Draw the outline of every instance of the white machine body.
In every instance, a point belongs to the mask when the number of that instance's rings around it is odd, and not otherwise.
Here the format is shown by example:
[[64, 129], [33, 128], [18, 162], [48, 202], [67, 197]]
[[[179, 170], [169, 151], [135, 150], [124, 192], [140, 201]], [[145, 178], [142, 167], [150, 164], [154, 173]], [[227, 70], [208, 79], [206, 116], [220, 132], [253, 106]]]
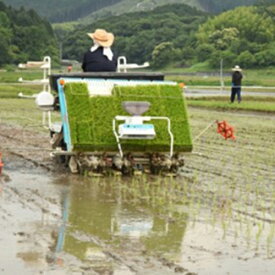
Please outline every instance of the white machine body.
[[119, 125], [118, 130], [119, 138], [122, 139], [154, 139], [156, 135], [155, 129], [153, 124], [143, 124], [144, 121], [149, 121], [150, 119], [149, 117], [135, 116], [129, 117], [117, 116], [116, 119], [119, 120], [123, 120], [126, 122], [124, 123]]
[[46, 91], [41, 91], [36, 97], [36, 103], [39, 108], [44, 111], [49, 111], [53, 110], [54, 100], [54, 98], [52, 94]]

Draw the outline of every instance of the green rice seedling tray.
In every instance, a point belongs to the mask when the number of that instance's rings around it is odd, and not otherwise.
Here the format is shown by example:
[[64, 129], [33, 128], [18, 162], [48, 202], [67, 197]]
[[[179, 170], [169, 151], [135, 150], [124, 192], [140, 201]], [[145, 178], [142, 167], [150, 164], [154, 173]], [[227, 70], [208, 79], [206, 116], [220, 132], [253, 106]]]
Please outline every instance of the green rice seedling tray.
[[[64, 91], [67, 109], [67, 116], [69, 125], [71, 142], [73, 151], [82, 152], [114, 152], [118, 151], [117, 143], [112, 128], [112, 122], [115, 116], [120, 115], [126, 116], [130, 115], [122, 109], [122, 102], [127, 101], [147, 101], [151, 103], [151, 108], [143, 115], [148, 116], [164, 116], [170, 118], [171, 122], [171, 130], [174, 136], [174, 153], [189, 152], [192, 150], [192, 143], [186, 105], [181, 88], [177, 85], [147, 85], [125, 86], [114, 86], [111, 96], [90, 96], [87, 83], [67, 82], [64, 87]], [[124, 152], [169, 152], [170, 144], [170, 138], [167, 129], [167, 122], [154, 120], [149, 122], [155, 125], [156, 138], [152, 140], [121, 140], [122, 147]]]

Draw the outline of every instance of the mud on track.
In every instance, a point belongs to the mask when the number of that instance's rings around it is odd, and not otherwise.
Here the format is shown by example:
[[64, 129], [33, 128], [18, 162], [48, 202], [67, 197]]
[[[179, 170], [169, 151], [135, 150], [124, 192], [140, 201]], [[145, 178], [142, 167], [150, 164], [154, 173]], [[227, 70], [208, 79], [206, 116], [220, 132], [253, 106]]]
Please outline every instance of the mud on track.
[[224, 141], [212, 128], [194, 144], [194, 154], [186, 156], [186, 164], [182, 176], [176, 179], [151, 177], [91, 179], [59, 172], [48, 156], [47, 134], [25, 126], [23, 135], [21, 126], [0, 124], [1, 150], [4, 156], [5, 168], [0, 183], [0, 274], [178, 274], [273, 274], [275, 267], [275, 227], [275, 162], [274, 158], [275, 138], [275, 118], [271, 116], [261, 116], [254, 114], [224, 113], [190, 108], [191, 124], [194, 138], [212, 121], [225, 119], [236, 128], [237, 141]]

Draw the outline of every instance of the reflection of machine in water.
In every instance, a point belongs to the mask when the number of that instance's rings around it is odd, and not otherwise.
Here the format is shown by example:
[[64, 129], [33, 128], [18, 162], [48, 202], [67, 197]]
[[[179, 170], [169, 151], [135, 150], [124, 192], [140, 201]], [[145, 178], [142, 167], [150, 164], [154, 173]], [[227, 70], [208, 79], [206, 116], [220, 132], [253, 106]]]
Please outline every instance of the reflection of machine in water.
[[113, 235], [120, 236], [128, 237], [133, 239], [136, 238], [138, 239], [143, 236], [148, 236], [153, 227], [153, 222], [152, 217], [145, 215], [140, 214], [142, 213], [135, 213], [134, 211], [130, 211], [125, 209], [119, 209], [115, 214], [115, 215], [112, 219], [112, 223], [111, 232]]
[[[112, 251], [119, 254], [126, 252], [138, 257], [144, 253], [151, 255], [160, 254], [174, 257], [179, 254], [182, 240], [185, 231], [187, 214], [176, 214], [180, 221], [175, 222], [172, 212], [162, 214], [162, 210], [151, 205], [149, 201], [144, 201], [142, 197], [138, 198], [133, 194], [140, 191], [138, 186], [131, 188], [125, 194], [125, 188], [131, 187], [131, 183], [123, 182], [112, 183], [105, 179], [98, 182], [86, 183], [79, 188], [78, 184], [72, 184], [69, 196], [70, 204], [65, 203], [64, 212], [68, 211], [68, 226], [65, 232], [64, 227], [60, 228], [57, 253], [63, 247], [63, 251], [72, 255], [83, 261], [88, 261], [95, 268], [102, 268], [115, 269], [106, 251]], [[64, 245], [62, 240], [64, 237]], [[64, 217], [66, 220], [66, 213]]]

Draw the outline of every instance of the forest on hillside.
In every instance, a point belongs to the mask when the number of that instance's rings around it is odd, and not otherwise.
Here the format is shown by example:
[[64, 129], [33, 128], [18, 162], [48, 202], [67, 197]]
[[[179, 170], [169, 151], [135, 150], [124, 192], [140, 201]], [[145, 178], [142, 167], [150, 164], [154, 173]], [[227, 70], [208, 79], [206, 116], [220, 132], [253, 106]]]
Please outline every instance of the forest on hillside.
[[104, 28], [114, 33], [116, 38], [113, 48], [117, 54], [126, 56], [129, 62], [140, 63], [149, 61], [154, 68], [162, 68], [166, 66], [177, 67], [184, 67], [203, 62], [210, 67], [217, 67], [222, 58], [226, 67], [238, 64], [244, 67], [275, 66], [275, 0], [258, 0], [257, 6], [240, 7], [215, 15], [204, 12], [183, 4], [161, 6], [151, 11], [131, 13], [102, 19], [90, 25], [77, 25], [74, 29], [66, 28], [66, 24], [56, 28], [54, 33], [50, 23], [40, 17], [34, 10], [18, 9], [11, 8], [0, 2], [0, 66], [7, 64], [16, 64], [30, 60], [40, 60], [44, 55], [49, 55], [58, 62], [60, 55], [60, 46], [62, 46], [62, 58], [67, 59], [75, 59], [81, 61], [84, 52], [88, 50], [92, 43], [87, 33], [93, 31], [97, 28]]
[[215, 16], [204, 13], [185, 5], [166, 5], [149, 12], [144, 12], [128, 14], [99, 21], [89, 26], [80, 26], [69, 34], [64, 35], [60, 29], [57, 34], [62, 37], [64, 58], [81, 60], [83, 54], [92, 44], [86, 33], [91, 32], [97, 28], [104, 28], [116, 35], [114, 50], [120, 55], [124, 55], [128, 58], [129, 62], [142, 63], [149, 60], [154, 68], [161, 68], [173, 63], [173, 66], [184, 67], [200, 62], [206, 62], [211, 67], [217, 67], [222, 58], [225, 65], [229, 67], [239, 63], [242, 67], [267, 66], [275, 66], [275, 36], [274, 5], [241, 7], [225, 12]]
[[33, 10], [25, 10], [24, 8], [20, 8], [19, 10], [11, 8], [0, 2], [0, 66], [7, 64], [16, 64], [30, 60], [41, 60], [46, 55], [51, 55], [55, 60], [58, 56], [58, 51], [57, 42], [50, 23], [43, 19]]
[[214, 13], [219, 13], [228, 10], [233, 9], [238, 6], [247, 6], [255, 4], [258, 1], [256, 0], [198, 0], [203, 9], [206, 11]]
[[[3, 0], [6, 4], [11, 5], [18, 8], [18, 7], [23, 6], [27, 8], [31, 8], [35, 10], [42, 16], [48, 18], [52, 22], [65, 22], [77, 20], [89, 15], [100, 10], [109, 6], [109, 10], [104, 14], [113, 14], [112, 5], [119, 3], [124, 3], [125, 10], [119, 13], [125, 13], [129, 12], [129, 1], [134, 3], [131, 5], [137, 5], [137, 1], [133, 2], [132, 0], [80, 0], [33, 0]], [[192, 0], [186, 1], [182, 0], [178, 0], [178, 3], [182, 4], [183, 3], [192, 6], [196, 5], [199, 6], [206, 11], [212, 13], [219, 13], [237, 7], [237, 6], [250, 5], [254, 4], [257, 0]], [[140, 0], [138, 3], [148, 7], [148, 9], [152, 9], [149, 7], [155, 7], [160, 4], [155, 0]], [[133, 11], [137, 9], [133, 7]], [[166, 2], [168, 5], [169, 1]]]
[[82, 1], [76, 0], [4, 0], [5, 3], [13, 6], [14, 7], [18, 7], [23, 6], [27, 8], [36, 10], [41, 16], [45, 17], [52, 22], [57, 22], [72, 21], [88, 15], [90, 13], [98, 10], [107, 6], [112, 5], [118, 2], [123, 1], [121, 0], [80, 0]]
[[206, 14], [188, 6], [184, 5], [168, 5], [157, 8], [150, 12], [144, 12], [125, 14], [118, 17], [112, 17], [107, 20], [101, 20], [89, 26], [80, 26], [68, 35], [62, 33], [57, 31], [57, 36], [63, 35], [63, 56], [64, 58], [81, 60], [84, 52], [91, 45], [91, 41], [87, 35], [87, 32], [90, 32], [97, 28], [104, 28], [112, 32], [116, 35], [116, 42], [113, 49], [120, 55], [126, 55], [129, 61], [139, 63], [151, 60], [152, 53], [157, 45], [168, 42], [175, 47], [175, 55], [173, 59], [177, 57], [183, 60], [193, 54], [193, 49], [195, 42], [195, 33], [198, 28], [199, 24], [203, 23], [206, 19]]
[[258, 6], [241, 7], [223, 13], [210, 19], [201, 26], [196, 34], [197, 40], [197, 46], [196, 50], [198, 61], [208, 61], [212, 67], [217, 67], [221, 58], [224, 60], [225, 65], [229, 65], [233, 61], [245, 67], [263, 67], [272, 65], [275, 66], [275, 29], [274, 12], [272, 13], [270, 7]]

